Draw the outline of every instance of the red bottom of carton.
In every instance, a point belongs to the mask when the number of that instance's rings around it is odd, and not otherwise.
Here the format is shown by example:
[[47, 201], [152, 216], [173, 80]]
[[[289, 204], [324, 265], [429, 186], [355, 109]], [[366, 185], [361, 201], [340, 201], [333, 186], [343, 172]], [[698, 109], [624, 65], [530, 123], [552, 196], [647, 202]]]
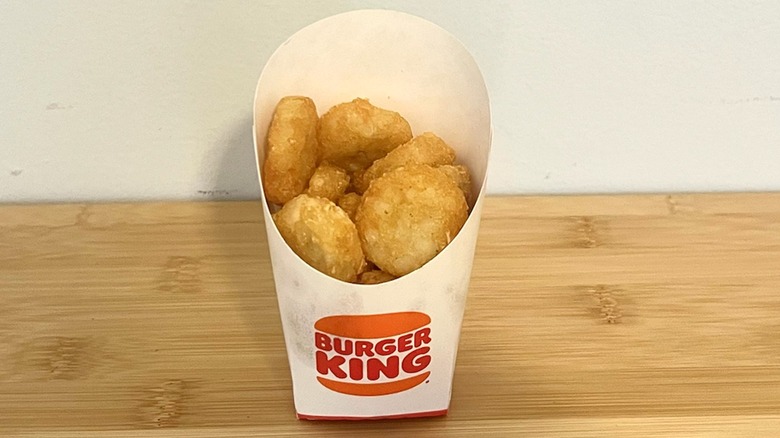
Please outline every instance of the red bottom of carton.
[[322, 416], [297, 413], [295, 414], [299, 420], [372, 420], [393, 419], [416, 418], [442, 416], [447, 414], [448, 409], [442, 410], [392, 415], [367, 417], [345, 416]]

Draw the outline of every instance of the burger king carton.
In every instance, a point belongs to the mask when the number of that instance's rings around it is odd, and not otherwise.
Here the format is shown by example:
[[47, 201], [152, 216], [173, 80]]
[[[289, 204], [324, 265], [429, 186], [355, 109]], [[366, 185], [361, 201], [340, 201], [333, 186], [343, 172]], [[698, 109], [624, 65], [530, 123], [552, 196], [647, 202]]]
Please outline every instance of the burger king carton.
[[321, 114], [336, 104], [364, 97], [377, 106], [397, 111], [409, 121], [415, 136], [427, 130], [437, 134], [456, 150], [458, 162], [466, 165], [472, 173], [473, 186], [470, 215], [460, 232], [443, 251], [421, 268], [396, 280], [376, 285], [349, 284], [324, 275], [301, 260], [284, 241], [271, 219], [272, 207], [263, 199], [263, 208], [276, 290], [291, 373], [296, 414], [300, 419], [362, 419], [436, 416], [448, 413], [459, 338], [484, 197], [486, 171], [491, 141], [491, 124], [488, 94], [478, 66], [462, 44], [448, 32], [421, 18], [399, 12], [383, 10], [360, 10], [332, 16], [307, 26], [285, 41], [268, 60], [258, 82], [254, 104], [254, 130], [258, 164], [263, 162], [266, 134], [276, 103], [286, 95], [311, 96]]

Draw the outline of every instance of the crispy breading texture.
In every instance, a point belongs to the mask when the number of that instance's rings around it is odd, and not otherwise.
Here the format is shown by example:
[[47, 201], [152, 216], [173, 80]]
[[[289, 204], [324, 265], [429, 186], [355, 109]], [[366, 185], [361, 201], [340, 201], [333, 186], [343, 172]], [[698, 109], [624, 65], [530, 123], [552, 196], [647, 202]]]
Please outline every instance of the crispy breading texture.
[[316, 169], [310, 179], [306, 193], [310, 195], [326, 198], [336, 203], [344, 194], [349, 185], [350, 179], [346, 171], [338, 167], [325, 163], [321, 163]]
[[377, 284], [386, 282], [395, 279], [395, 277], [388, 273], [381, 270], [376, 270], [376, 269], [361, 273], [358, 277], [358, 283], [363, 284]]
[[448, 165], [453, 163], [455, 159], [455, 151], [440, 138], [431, 132], [426, 132], [420, 135], [390, 151], [386, 156], [377, 160], [364, 172], [357, 174], [353, 185], [358, 193], [363, 193], [368, 187], [371, 181], [396, 168], [410, 164], [426, 164], [434, 167], [442, 165]]
[[348, 214], [350, 218], [354, 222], [356, 213], [359, 206], [362, 201], [362, 197], [358, 194], [353, 192], [354, 193], [348, 193], [341, 197], [338, 201], [338, 206], [344, 210]]
[[467, 202], [470, 202], [472, 196], [471, 177], [468, 168], [463, 165], [457, 164], [459, 165], [442, 165], [437, 168], [453, 180], [463, 192]]
[[320, 159], [346, 169], [349, 173], [369, 167], [375, 160], [385, 156], [389, 152], [412, 138], [411, 126], [399, 113], [380, 108], [370, 104], [367, 99], [358, 99], [334, 106], [321, 117], [319, 127]]
[[314, 102], [309, 97], [288, 96], [281, 99], [277, 105], [268, 131], [265, 158], [262, 170], [263, 187], [267, 199], [272, 203], [282, 205], [304, 191], [316, 167], [319, 152], [317, 136], [318, 116]]
[[356, 282], [358, 273], [362, 271], [365, 261], [358, 234], [355, 225], [344, 211], [327, 199], [301, 194], [285, 204], [273, 217], [281, 235], [295, 253], [311, 266], [329, 276], [348, 282]]
[[373, 181], [364, 195], [356, 216], [356, 224], [366, 257], [379, 268], [397, 277], [407, 274], [424, 265], [443, 249], [457, 234], [467, 219], [468, 209], [463, 193], [451, 178], [436, 169], [427, 165], [412, 164], [394, 169]]

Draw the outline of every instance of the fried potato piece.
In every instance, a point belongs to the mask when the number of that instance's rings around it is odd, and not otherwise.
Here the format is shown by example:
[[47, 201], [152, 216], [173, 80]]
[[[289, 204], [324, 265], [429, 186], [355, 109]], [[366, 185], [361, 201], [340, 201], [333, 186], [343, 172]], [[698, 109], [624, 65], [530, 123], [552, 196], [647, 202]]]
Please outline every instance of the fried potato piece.
[[327, 199], [301, 194], [285, 204], [273, 217], [281, 235], [295, 253], [311, 266], [329, 276], [348, 282], [355, 282], [365, 263], [364, 257], [356, 227], [345, 212]]
[[387, 172], [401, 166], [411, 164], [426, 164], [434, 167], [442, 165], [448, 165], [453, 163], [455, 158], [455, 151], [434, 133], [426, 132], [420, 135], [390, 151], [386, 156], [377, 160], [364, 172], [357, 174], [353, 185], [358, 193], [363, 193], [368, 187], [372, 180], [381, 176]]
[[326, 198], [336, 203], [344, 194], [349, 185], [350, 179], [346, 171], [338, 167], [323, 162], [321, 165], [317, 167], [310, 179], [306, 193], [310, 195]]
[[361, 284], [377, 284], [389, 281], [395, 279], [395, 277], [381, 270], [376, 270], [376, 269], [361, 273], [358, 277], [357, 282]]
[[362, 197], [358, 194], [353, 192], [354, 193], [348, 193], [341, 197], [338, 201], [338, 206], [344, 210], [348, 215], [354, 223], [356, 213], [359, 206], [362, 201]]
[[442, 165], [436, 168], [444, 173], [454, 181], [463, 192], [467, 202], [470, 202], [471, 198], [471, 178], [469, 170], [463, 165]]
[[309, 97], [289, 96], [281, 99], [277, 105], [268, 131], [265, 160], [262, 169], [263, 186], [266, 198], [272, 203], [283, 204], [304, 191], [317, 164], [318, 152], [318, 143], [317, 136], [318, 116], [314, 102]]
[[320, 160], [330, 162], [351, 172], [366, 168], [377, 159], [382, 157], [399, 145], [409, 141], [412, 137], [411, 126], [399, 113], [376, 107], [364, 99], [356, 99], [352, 101], [336, 105], [329, 110], [321, 117], [319, 126]]
[[399, 277], [413, 271], [429, 261], [455, 237], [467, 219], [468, 209], [463, 193], [453, 181], [443, 173], [429, 166], [414, 164], [397, 168], [374, 180], [364, 195], [356, 216], [356, 224], [366, 257], [381, 269], [395, 276]]

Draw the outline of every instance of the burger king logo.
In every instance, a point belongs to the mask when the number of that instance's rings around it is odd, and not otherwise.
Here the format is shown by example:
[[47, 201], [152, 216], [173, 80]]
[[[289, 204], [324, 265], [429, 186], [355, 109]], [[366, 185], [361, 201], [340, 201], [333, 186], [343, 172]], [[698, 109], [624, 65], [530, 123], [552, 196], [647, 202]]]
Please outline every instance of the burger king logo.
[[419, 312], [400, 312], [386, 314], [364, 315], [338, 315], [321, 318], [314, 325], [315, 358], [318, 382], [332, 391], [355, 396], [378, 396], [398, 393], [416, 387], [428, 379], [431, 371], [425, 371], [431, 361], [429, 345], [431, 341], [430, 318], [427, 314]]

